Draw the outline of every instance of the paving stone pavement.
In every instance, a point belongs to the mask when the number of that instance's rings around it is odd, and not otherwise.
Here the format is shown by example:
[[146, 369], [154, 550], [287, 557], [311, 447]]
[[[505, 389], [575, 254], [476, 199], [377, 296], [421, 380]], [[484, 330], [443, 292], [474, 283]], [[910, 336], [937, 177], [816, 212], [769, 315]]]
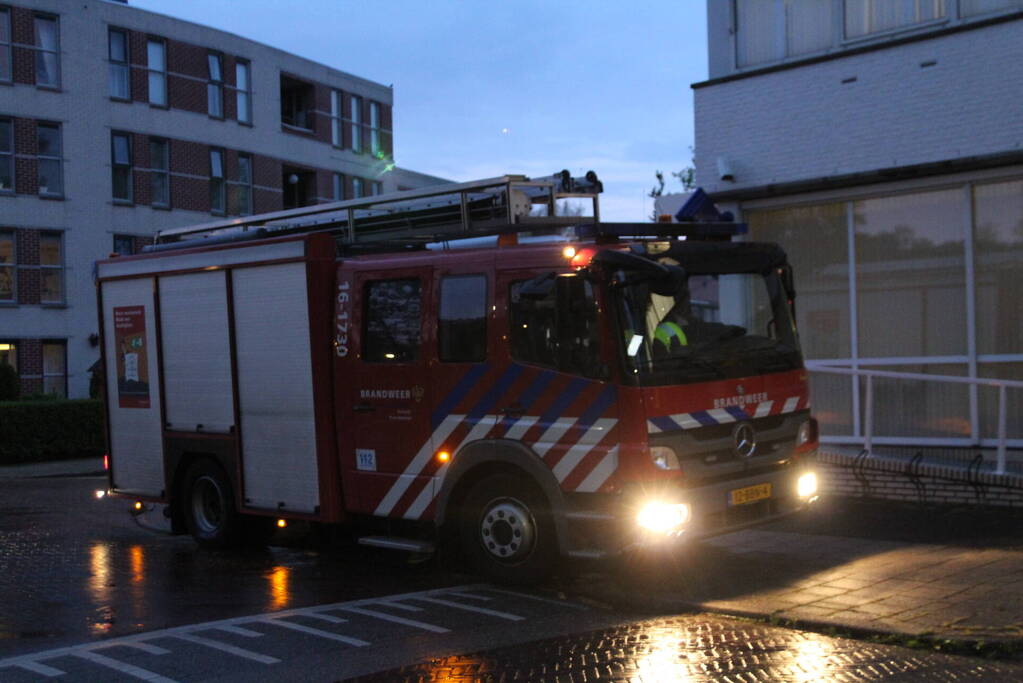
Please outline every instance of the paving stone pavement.
[[1023, 638], [1023, 548], [967, 548], [951, 545], [920, 544], [760, 530], [748, 530], [710, 540], [706, 543], [732, 556], [739, 565], [757, 566], [762, 571], [795, 563], [807, 569], [776, 586], [720, 599], [708, 596], [698, 602], [706, 609], [761, 615], [882, 632], [975, 640], [1011, 640]]
[[472, 654], [447, 657], [350, 680], [362, 683], [404, 681], [442, 681], [449, 683], [476, 681], [689, 681], [742, 682], [765, 681], [1023, 681], [1023, 665], [938, 654], [826, 636], [725, 617], [703, 614], [684, 617], [663, 618]]

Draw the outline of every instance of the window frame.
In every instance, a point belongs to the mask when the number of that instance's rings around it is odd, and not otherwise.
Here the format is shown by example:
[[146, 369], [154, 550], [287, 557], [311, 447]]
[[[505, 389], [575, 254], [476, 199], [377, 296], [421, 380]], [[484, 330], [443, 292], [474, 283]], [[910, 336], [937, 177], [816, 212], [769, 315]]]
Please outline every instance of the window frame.
[[[207, 68], [208, 72], [207, 87], [207, 112], [209, 117], [218, 120], [224, 120], [225, 116], [224, 89], [224, 55], [216, 51], [207, 51]], [[217, 104], [217, 112], [213, 109], [214, 99]], [[214, 64], [216, 64], [217, 76], [214, 78]]]
[[[209, 147], [209, 167], [210, 195], [210, 212], [215, 215], [226, 215], [227, 210], [226, 187], [226, 179], [225, 168], [226, 158], [225, 149], [217, 147]], [[214, 172], [216, 166], [214, 162], [215, 155], [219, 157], [220, 174], [215, 176]], [[219, 208], [215, 205], [214, 198], [218, 196], [220, 199], [220, 204]]]
[[[944, 14], [930, 19], [914, 21], [881, 29], [869, 30], [861, 34], [850, 35], [848, 23], [850, 0], [841, 0], [841, 46], [847, 46], [885, 38], [890, 36], [932, 28], [946, 24], [958, 15], [958, 0], [942, 0]], [[920, 0], [896, 0], [901, 2], [910, 1], [916, 2]], [[866, 3], [873, 0], [861, 0]]]
[[343, 103], [343, 92], [338, 89], [331, 89], [331, 106], [329, 115], [331, 130], [331, 141], [333, 146], [339, 148], [343, 147], [343, 129], [342, 125]]
[[[243, 207], [239, 198], [238, 207], [239, 211], [231, 212], [240, 215], [252, 215], [254, 210], [253, 182], [254, 170], [254, 159], [252, 154], [246, 153], [238, 153], [238, 159], [237, 178], [235, 182], [236, 188], [236, 194], [244, 189], [246, 200]], [[242, 179], [242, 169], [243, 161], [247, 162], [248, 168], [248, 177], [247, 181]]]
[[363, 179], [359, 177], [352, 177], [352, 199], [356, 199], [363, 198], [364, 194]]
[[[112, 249], [111, 253], [121, 256], [129, 256], [135, 254], [134, 237], [133, 235], [116, 233], [112, 235]], [[118, 247], [119, 240], [128, 240], [130, 245], [129, 249], [126, 252]]]
[[[253, 126], [252, 95], [252, 73], [251, 60], [236, 58], [235, 63], [235, 85], [236, 107], [236, 120], [240, 125]], [[240, 87], [240, 73], [245, 73], [245, 87]]]
[[[44, 339], [41, 342], [40, 347], [42, 362], [42, 388], [44, 394], [54, 393], [62, 397], [67, 397], [68, 379], [67, 366], [67, 344], [66, 340]], [[57, 347], [61, 348], [62, 369], [60, 373], [48, 372], [46, 362], [47, 355], [46, 353], [47, 347]], [[61, 380], [61, 386], [59, 391], [53, 392], [47, 392], [47, 380], [59, 377]]]
[[[112, 191], [111, 196], [114, 204], [134, 204], [134, 166], [133, 161], [132, 138], [130, 133], [115, 130], [111, 132], [111, 171]], [[116, 192], [117, 184], [115, 178], [118, 171], [126, 172], [127, 179], [126, 181], [127, 197], [117, 197]], [[126, 162], [119, 162], [117, 158], [117, 146], [116, 139], [124, 139], [127, 156]]]
[[351, 114], [349, 120], [351, 128], [351, 151], [357, 154], [364, 154], [364, 150], [362, 142], [362, 104], [363, 100], [362, 96], [356, 95], [350, 95]]
[[332, 192], [334, 201], [344, 201], [344, 174], [335, 171], [332, 175]]
[[13, 84], [13, 54], [12, 45], [13, 41], [12, 32], [12, 22], [11, 18], [12, 12], [9, 6], [0, 6], [0, 25], [4, 25], [6, 28], [7, 41], [0, 40], [0, 52], [6, 53], [6, 61], [8, 73], [6, 79], [1, 71], [0, 73], [0, 83]]
[[[8, 348], [0, 350], [9, 354], [8, 359], [13, 362], [6, 363], [11, 366], [18, 373], [18, 349], [22, 340], [15, 338], [0, 338], [0, 344], [7, 345]], [[4, 364], [1, 360], [0, 364]]]
[[[147, 101], [150, 106], [165, 109], [169, 108], [169, 98], [167, 70], [167, 40], [157, 36], [147, 36]], [[152, 64], [151, 53], [152, 46], [159, 46], [161, 52], [163, 65], [161, 69], [154, 69]], [[163, 102], [154, 101], [152, 85], [155, 79], [160, 81], [163, 97]]]
[[[125, 29], [114, 27], [108, 27], [108, 94], [111, 100], [128, 102], [132, 101], [131, 67], [130, 62], [130, 33]], [[114, 82], [114, 73], [123, 71], [125, 75], [126, 93], [123, 97], [113, 92]], [[114, 34], [119, 34], [123, 37], [124, 45], [124, 60], [115, 59], [113, 55], [113, 45], [112, 41]]]
[[381, 158], [383, 152], [381, 130], [380, 124], [381, 118], [381, 104], [372, 100], [368, 102], [370, 115], [369, 119], [370, 145], [370, 154], [375, 158]]
[[0, 187], [0, 195], [12, 195], [16, 193], [16, 170], [15, 159], [16, 155], [15, 148], [15, 128], [14, 119], [10, 117], [0, 117], [0, 122], [6, 122], [8, 125], [8, 152], [0, 151], [0, 165], [3, 165], [5, 158], [9, 171], [9, 175], [11, 182], [11, 186], [9, 189]]
[[[437, 336], [437, 360], [444, 363], [481, 363], [487, 360], [489, 353], [489, 338], [488, 305], [490, 293], [490, 282], [486, 272], [478, 272], [452, 273], [447, 273], [440, 278], [438, 286], [436, 322]], [[473, 358], [448, 358], [444, 356], [446, 327], [443, 316], [445, 307], [444, 287], [445, 283], [455, 280], [482, 280], [482, 297], [481, 301], [482, 311], [482, 356]]]
[[[66, 267], [66, 256], [64, 244], [64, 232], [47, 230], [39, 232], [40, 248], [40, 262], [38, 266], [40, 270], [40, 306], [62, 307], [66, 305], [67, 299], [65, 271]], [[48, 270], [57, 272], [60, 284], [60, 300], [44, 300], [43, 295], [43, 274]], [[42, 243], [45, 238], [56, 238], [59, 248], [60, 264], [42, 264]]]
[[[153, 208], [164, 209], [170, 209], [172, 205], [171, 194], [170, 169], [170, 143], [168, 139], [155, 136], [149, 136], [149, 147], [150, 197], [150, 204]], [[164, 178], [166, 191], [166, 202], [157, 202], [156, 178], [161, 176]], [[154, 165], [154, 144], [163, 145], [164, 154], [163, 155], [164, 167], [160, 168]]]
[[[423, 314], [426, 307], [425, 296], [427, 292], [427, 284], [423, 277], [416, 275], [396, 275], [392, 277], [376, 277], [364, 280], [361, 284], [362, 307], [361, 338], [361, 357], [363, 362], [386, 365], [420, 364], [425, 356], [426, 339], [423, 333]], [[370, 325], [376, 320], [372, 314], [382, 312], [382, 308], [371, 306], [371, 288], [386, 283], [401, 283], [404, 282], [413, 282], [417, 288], [419, 306], [416, 312], [416, 324], [408, 328], [416, 331], [412, 355], [408, 356], [389, 358], [378, 353], [379, 344], [371, 343]], [[407, 303], [399, 310], [407, 312], [411, 309]], [[375, 340], [375, 334], [371, 338]]]
[[[36, 129], [37, 149], [36, 155], [37, 163], [38, 196], [45, 198], [64, 198], [64, 193], [62, 127], [60, 123], [44, 121], [37, 121]], [[44, 161], [56, 163], [60, 186], [60, 192], [43, 191], [41, 170]], [[39, 130], [44, 129], [56, 129], [56, 137], [58, 149], [58, 155], [45, 155], [40, 152], [39, 145]]]
[[9, 269], [11, 282], [11, 298], [0, 298], [0, 306], [18, 305], [18, 235], [16, 230], [12, 229], [0, 229], [0, 240], [7, 238], [11, 243], [11, 259], [10, 263], [6, 263], [0, 262], [0, 270], [5, 269]]
[[[33, 50], [35, 54], [34, 79], [37, 88], [56, 90], [61, 90], [61, 62], [60, 57], [61, 47], [59, 16], [36, 11], [33, 15]], [[40, 21], [53, 23], [56, 40], [56, 50], [44, 49], [38, 42], [38, 25]], [[43, 54], [53, 54], [55, 63], [55, 71], [54, 82], [40, 83], [39, 79], [40, 67], [40, 59]]]

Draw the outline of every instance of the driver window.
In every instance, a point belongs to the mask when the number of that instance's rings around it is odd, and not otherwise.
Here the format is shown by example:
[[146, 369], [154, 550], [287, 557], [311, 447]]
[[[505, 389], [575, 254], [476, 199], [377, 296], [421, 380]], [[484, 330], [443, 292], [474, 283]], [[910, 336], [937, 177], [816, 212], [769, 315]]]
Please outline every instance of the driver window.
[[592, 284], [579, 276], [559, 276], [547, 295], [541, 298], [522, 296], [523, 281], [511, 283], [509, 319], [510, 323], [511, 353], [513, 359], [554, 368], [563, 371], [590, 377], [600, 375], [600, 366], [596, 306]]
[[362, 338], [362, 358], [369, 362], [412, 362], [420, 358], [421, 334], [421, 289], [419, 279], [402, 279], [373, 281], [366, 283], [364, 293], [364, 326]]

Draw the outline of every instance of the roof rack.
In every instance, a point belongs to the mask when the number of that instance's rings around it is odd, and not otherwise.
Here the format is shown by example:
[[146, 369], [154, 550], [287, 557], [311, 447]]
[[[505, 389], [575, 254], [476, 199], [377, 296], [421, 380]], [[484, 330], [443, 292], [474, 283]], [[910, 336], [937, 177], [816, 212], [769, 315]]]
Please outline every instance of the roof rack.
[[[158, 231], [156, 244], [172, 244], [183, 240], [240, 237], [252, 230], [252, 237], [269, 237], [298, 233], [328, 232], [337, 236], [340, 245], [352, 246], [380, 242], [424, 243], [511, 232], [548, 230], [577, 224], [582, 221], [599, 223], [598, 195], [604, 189], [593, 170], [576, 179], [566, 170], [551, 176], [532, 179], [522, 175], [510, 175], [462, 183], [447, 184], [350, 200], [302, 207], [258, 215], [235, 218]], [[592, 200], [592, 216], [558, 216], [557, 201], [568, 197]]]

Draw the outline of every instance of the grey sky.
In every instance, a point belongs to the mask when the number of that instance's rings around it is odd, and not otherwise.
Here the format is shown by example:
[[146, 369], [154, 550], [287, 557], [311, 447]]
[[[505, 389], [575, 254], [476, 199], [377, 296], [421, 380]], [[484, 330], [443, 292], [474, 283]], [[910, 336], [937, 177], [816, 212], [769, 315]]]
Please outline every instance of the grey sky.
[[[130, 0], [131, 5], [224, 29], [395, 88], [395, 161], [404, 167], [461, 181], [512, 173], [543, 176], [567, 167], [576, 175], [593, 168], [603, 180], [602, 217], [606, 220], [645, 220], [653, 208], [646, 194], [655, 183], [654, 170], [677, 170], [690, 164], [693, 119], [690, 83], [706, 79], [706, 21], [704, 0], [596, 1], [577, 3], [525, 0], [512, 2], [465, 0], [378, 0], [372, 1], [310, 0], [301, 3], [267, 0]], [[680, 188], [670, 179], [667, 190]]]

